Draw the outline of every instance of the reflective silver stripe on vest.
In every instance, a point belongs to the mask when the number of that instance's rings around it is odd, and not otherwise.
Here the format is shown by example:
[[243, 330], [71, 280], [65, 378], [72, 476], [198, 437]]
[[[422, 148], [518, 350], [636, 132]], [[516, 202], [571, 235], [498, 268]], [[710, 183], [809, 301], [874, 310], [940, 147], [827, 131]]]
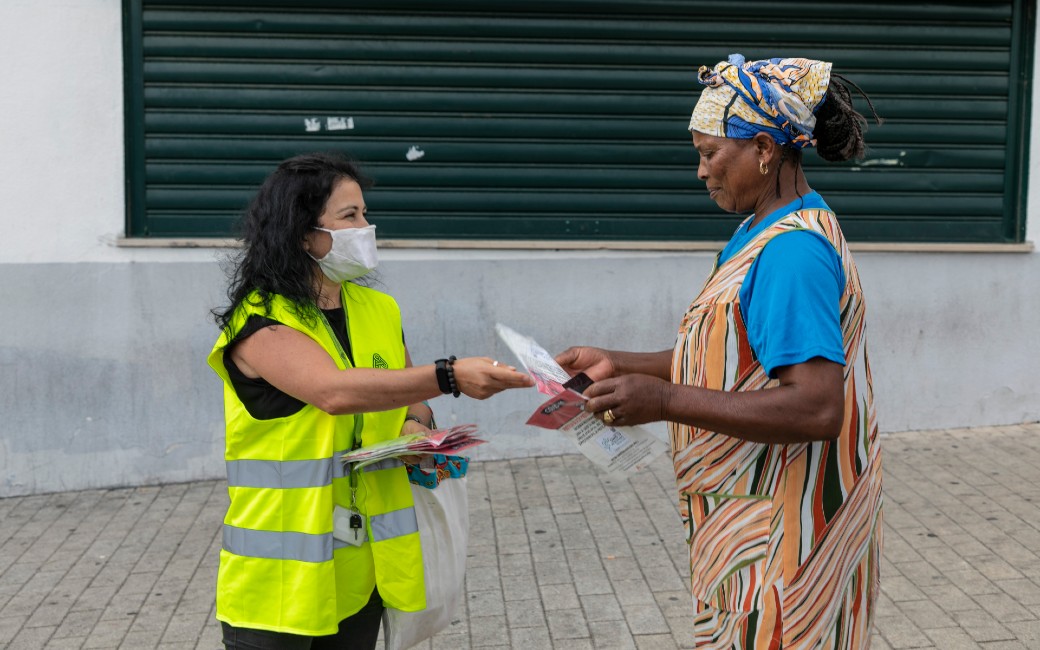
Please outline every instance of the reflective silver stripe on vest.
[[372, 541], [376, 542], [383, 541], [404, 535], [419, 532], [414, 508], [410, 507], [378, 515], [372, 516], [370, 522]]
[[286, 488], [310, 488], [331, 485], [335, 464], [333, 459], [276, 461], [268, 460], [238, 460], [226, 462], [229, 487], [248, 487], [281, 489]]
[[331, 561], [333, 557], [334, 539], [331, 533], [319, 535], [291, 532], [262, 531], [235, 527], [225, 524], [223, 528], [223, 549], [231, 553], [241, 556], [281, 560], [293, 560], [316, 563]]
[[333, 479], [338, 479], [346, 477], [348, 474], [341, 457], [349, 451], [338, 451], [334, 452], [333, 461]]
[[388, 469], [392, 469], [398, 467], [403, 466], [403, 462], [394, 458], [388, 458], [365, 466], [362, 471], [368, 472], [369, 471], [375, 471]]

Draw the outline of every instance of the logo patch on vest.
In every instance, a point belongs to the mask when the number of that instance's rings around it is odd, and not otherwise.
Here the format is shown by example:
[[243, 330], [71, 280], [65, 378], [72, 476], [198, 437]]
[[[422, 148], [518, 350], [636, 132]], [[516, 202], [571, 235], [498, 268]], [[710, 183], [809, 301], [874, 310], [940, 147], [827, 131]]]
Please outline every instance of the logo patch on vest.
[[374, 353], [372, 359], [372, 367], [375, 368], [388, 369], [389, 367], [387, 363], [378, 353]]

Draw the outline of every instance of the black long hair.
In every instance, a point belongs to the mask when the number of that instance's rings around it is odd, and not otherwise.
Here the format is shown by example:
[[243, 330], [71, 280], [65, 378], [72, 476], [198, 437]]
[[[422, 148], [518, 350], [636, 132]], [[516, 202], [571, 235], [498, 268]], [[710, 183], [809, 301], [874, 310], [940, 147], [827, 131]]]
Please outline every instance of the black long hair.
[[293, 305], [296, 314], [307, 322], [316, 316], [317, 288], [314, 282], [315, 261], [304, 250], [304, 237], [315, 227], [336, 184], [343, 179], [351, 179], [365, 189], [371, 185], [354, 161], [338, 153], [309, 153], [285, 160], [266, 178], [238, 224], [240, 236], [244, 246], [241, 252], [231, 258], [226, 270], [229, 282], [227, 294], [230, 304], [225, 308], [214, 309], [212, 313], [218, 325], [226, 331], [230, 328], [232, 316], [239, 304], [255, 290], [266, 314], [270, 312], [271, 298], [276, 293], [289, 300]]

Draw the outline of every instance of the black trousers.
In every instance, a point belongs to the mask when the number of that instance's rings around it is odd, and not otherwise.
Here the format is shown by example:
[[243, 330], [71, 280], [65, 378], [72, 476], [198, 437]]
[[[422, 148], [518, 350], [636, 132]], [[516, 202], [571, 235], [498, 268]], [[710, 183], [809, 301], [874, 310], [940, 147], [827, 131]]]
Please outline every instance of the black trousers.
[[384, 608], [378, 591], [373, 591], [370, 601], [358, 612], [340, 622], [338, 632], [332, 635], [317, 637], [235, 627], [222, 622], [223, 642], [227, 650], [375, 650], [381, 619]]

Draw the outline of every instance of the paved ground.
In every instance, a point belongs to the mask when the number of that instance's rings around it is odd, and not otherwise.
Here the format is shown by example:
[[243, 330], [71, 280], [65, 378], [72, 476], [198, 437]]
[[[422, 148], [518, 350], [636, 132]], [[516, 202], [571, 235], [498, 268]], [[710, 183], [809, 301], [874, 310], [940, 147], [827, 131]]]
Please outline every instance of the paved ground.
[[[525, 648], [689, 648], [685, 551], [671, 493], [669, 467], [663, 459], [629, 481], [602, 474], [578, 455], [474, 464], [469, 475], [472, 523], [466, 606], [449, 629], [425, 645], [429, 650], [496, 646]], [[227, 494], [221, 481], [153, 487], [79, 492], [0, 500], [0, 648], [222, 648], [212, 609], [219, 529]], [[875, 648], [1010, 649], [1040, 648], [1040, 424], [1025, 426], [896, 434], [884, 438], [886, 548]]]

